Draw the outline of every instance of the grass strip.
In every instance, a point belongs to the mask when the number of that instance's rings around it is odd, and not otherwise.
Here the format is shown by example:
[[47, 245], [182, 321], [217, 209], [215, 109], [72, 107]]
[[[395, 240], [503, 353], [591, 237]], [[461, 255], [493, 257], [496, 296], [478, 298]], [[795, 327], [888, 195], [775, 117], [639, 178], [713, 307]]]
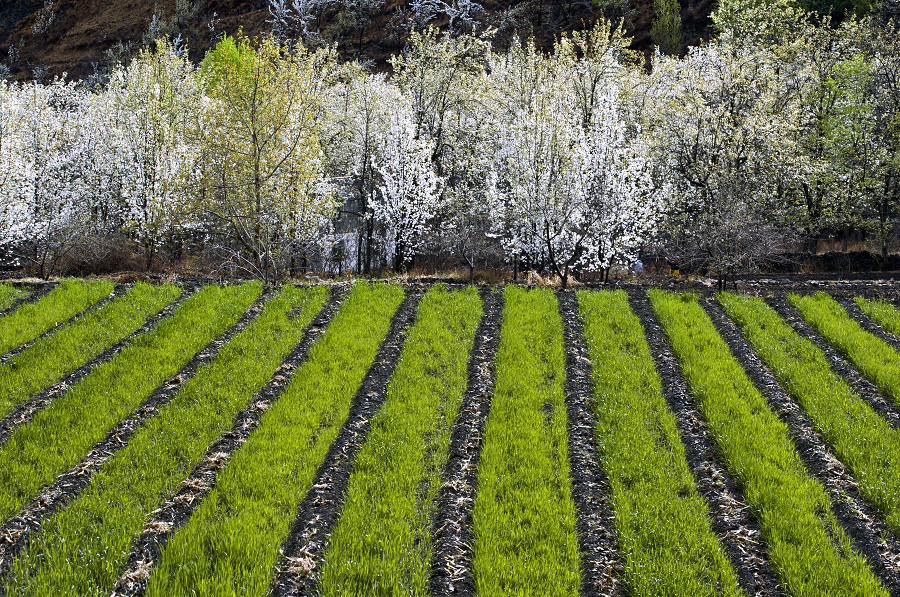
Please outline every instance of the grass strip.
[[33, 340], [54, 326], [71, 318], [108, 295], [114, 290], [114, 284], [106, 280], [87, 281], [72, 279], [65, 279], [37, 302], [24, 305], [0, 319], [0, 355], [16, 347]]
[[327, 329], [309, 350], [307, 362], [296, 371], [287, 389], [261, 419], [258, 427], [219, 476], [213, 489], [185, 526], [168, 541], [148, 585], [147, 595], [265, 595], [269, 589], [281, 546], [288, 534], [299, 502], [310, 488], [318, 468], [349, 412], [351, 401], [375, 357], [404, 293], [398, 286], [357, 284]]
[[17, 557], [6, 579], [8, 594], [41, 596], [61, 594], [108, 595], [129, 555], [131, 542], [140, 532], [147, 517], [175, 490], [201, 459], [209, 445], [229, 427], [233, 418], [265, 383], [297, 341], [303, 330], [327, 298], [327, 289], [287, 286], [266, 302], [258, 317], [221, 349], [218, 358], [197, 373], [160, 412], [135, 434], [127, 446], [110, 459], [94, 477], [89, 487], [69, 505], [44, 522], [39, 533], [32, 535], [27, 546]]
[[101, 440], [114, 425], [144, 401], [160, 384], [183, 368], [203, 347], [230, 327], [260, 292], [253, 284], [229, 287], [207, 286], [180, 305], [174, 313], [72, 387], [26, 425], [17, 429], [0, 449], [0, 520], [4, 520], [16, 512], [44, 486], [61, 473], [80, 461], [91, 447]]
[[474, 545], [473, 567], [477, 594], [487, 596], [513, 595], [576, 596], [580, 585], [579, 554], [571, 487], [567, 441], [567, 418], [564, 398], [565, 358], [562, 340], [563, 330], [555, 294], [549, 289], [526, 291], [514, 286], [505, 288], [506, 302], [495, 371], [495, 391], [485, 428], [483, 449], [479, 463], [477, 493], [473, 509]]
[[785, 388], [804, 408], [817, 429], [834, 449], [839, 459], [850, 468], [864, 496], [885, 515], [888, 526], [896, 533], [900, 533], [900, 435], [881, 417], [838, 375], [829, 366], [825, 355], [807, 339], [801, 337], [761, 299], [722, 294], [719, 299], [729, 316], [739, 324], [748, 340]]
[[900, 312], [892, 303], [882, 300], [871, 300], [860, 297], [856, 297], [855, 302], [860, 309], [880, 326], [895, 336], [900, 337]]
[[25, 295], [25, 291], [18, 288], [10, 284], [4, 283], [0, 283], [0, 311], [9, 307], [18, 299]]
[[694, 294], [677, 295], [659, 290], [649, 290], [648, 295], [680, 361], [684, 375], [731, 472], [741, 480], [747, 501], [756, 512], [773, 562], [786, 589], [793, 595], [813, 596], [848, 595], [888, 595], [886, 591], [868, 568], [864, 559], [853, 551], [851, 542], [832, 512], [830, 499], [822, 486], [807, 473], [786, 428], [734, 358]]
[[626, 292], [620, 291], [578, 292], [584, 335], [592, 359], [595, 390], [592, 405], [597, 421], [595, 437], [601, 458], [610, 480], [617, 532], [625, 569], [625, 580], [634, 596], [681, 595], [742, 595], [735, 572], [711, 528], [707, 504], [696, 488], [675, 419], [664, 398], [659, 377], [639, 320], [631, 311]]
[[374, 594], [428, 595], [432, 554], [431, 521], [450, 442], [450, 431], [466, 389], [468, 357], [482, 309], [476, 286], [456, 293], [438, 285], [428, 292], [420, 305], [417, 318], [389, 384], [385, 401], [374, 422], [369, 437], [357, 457], [347, 491], [340, 519], [326, 554], [320, 589], [322, 596], [366, 596]]
[[51, 335], [42, 337], [24, 350], [0, 365], [0, 388], [5, 388], [0, 395], [0, 417], [5, 416], [13, 408], [35, 393], [44, 390], [67, 374], [77, 369], [140, 328], [147, 319], [157, 313], [174, 300], [182, 293], [181, 288], [171, 285], [154, 285], [138, 282], [123, 296], [67, 324]]
[[796, 294], [790, 294], [787, 299], [803, 316], [809, 324], [831, 344], [852, 361], [859, 371], [896, 405], [900, 405], [900, 354], [884, 341], [866, 332], [857, 321], [851, 319], [844, 307], [824, 292], [818, 292], [813, 295], [802, 297]]

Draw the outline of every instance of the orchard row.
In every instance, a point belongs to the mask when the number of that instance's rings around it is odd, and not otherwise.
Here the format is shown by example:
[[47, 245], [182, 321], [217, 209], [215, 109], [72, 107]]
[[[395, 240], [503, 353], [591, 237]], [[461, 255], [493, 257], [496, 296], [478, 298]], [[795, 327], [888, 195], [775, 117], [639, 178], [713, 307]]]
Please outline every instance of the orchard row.
[[713, 16], [722, 33], [683, 56], [635, 56], [627, 49], [631, 40], [609, 22], [559, 39], [550, 53], [526, 41], [499, 52], [487, 36], [441, 34], [432, 28], [411, 35], [405, 52], [391, 60], [392, 75], [372, 73], [364, 64], [339, 61], [333, 49], [310, 50], [269, 37], [261, 42], [226, 36], [195, 66], [177, 46], [162, 39], [93, 87], [59, 81], [49, 84], [0, 82], [0, 248], [45, 276], [66, 264], [98, 269], [117, 256], [120, 268], [137, 269], [202, 253], [213, 266], [271, 281], [300, 269], [372, 272], [382, 267], [406, 270], [418, 256], [475, 267], [503, 262], [558, 275], [564, 283], [576, 272], [631, 266], [642, 252], [663, 253], [723, 277], [758, 266], [806, 241], [813, 251], [819, 237], [857, 231], [887, 260], [900, 210], [900, 47], [887, 1], [865, 20], [826, 25], [783, 0], [757, 7], [726, 0]]

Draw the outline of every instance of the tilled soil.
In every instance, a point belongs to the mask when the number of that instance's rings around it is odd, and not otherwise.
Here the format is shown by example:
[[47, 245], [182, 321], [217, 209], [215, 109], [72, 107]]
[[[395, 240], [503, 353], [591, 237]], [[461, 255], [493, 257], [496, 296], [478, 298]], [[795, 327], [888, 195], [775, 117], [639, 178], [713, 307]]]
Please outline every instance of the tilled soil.
[[625, 595], [625, 588], [621, 582], [622, 565], [619, 561], [615, 528], [614, 512], [609, 502], [611, 489], [608, 478], [601, 468], [594, 440], [596, 421], [590, 405], [594, 391], [591, 360], [584, 338], [577, 300], [573, 291], [559, 293], [560, 314], [564, 325], [564, 342], [566, 350], [566, 401], [568, 420], [568, 440], [572, 494], [577, 509], [577, 524], [581, 559], [582, 581], [580, 591], [581, 597]]
[[70, 387], [88, 375], [98, 367], [110, 360], [141, 335], [148, 332], [181, 305], [185, 299], [197, 289], [186, 289], [179, 297], [158, 313], [150, 318], [138, 329], [96, 357], [69, 374], [62, 379], [45, 390], [37, 394], [16, 408], [0, 420], [0, 447], [5, 443], [16, 429], [30, 422], [37, 413], [45, 408]]
[[808, 472], [825, 487], [832, 501], [832, 510], [846, 533], [852, 538], [856, 550], [867, 559], [872, 570], [894, 597], [900, 596], [900, 542], [891, 533], [879, 513], [866, 502], [850, 472], [832, 451], [801, 408], [782, 388], [775, 377], [746, 342], [740, 330], [714, 299], [705, 299], [704, 305], [718, 331], [739, 363], [782, 421], [787, 425], [791, 437]]
[[402, 350], [409, 328], [414, 322], [417, 306], [424, 293], [424, 288], [409, 287], [407, 296], [394, 315], [389, 332], [382, 342], [373, 364], [367, 373], [353, 400], [346, 422], [328, 451], [311, 488], [300, 504], [297, 517], [291, 531], [282, 548], [283, 557], [275, 576], [270, 594], [279, 597], [298, 595], [303, 596], [315, 594], [318, 576], [330, 535], [339, 518], [345, 488], [350, 476], [355, 458], [384, 399], [388, 382]]
[[259, 312], [263, 303], [268, 297], [268, 292], [264, 291], [242, 316], [235, 325], [206, 346], [175, 376], [156, 389], [146, 401], [130, 415], [111, 430], [103, 441], [96, 445], [80, 463], [59, 477], [22, 511], [0, 525], [0, 577], [4, 576], [9, 570], [15, 557], [26, 544], [32, 532], [39, 531], [41, 524], [79, 494], [88, 486], [96, 472], [114, 455], [127, 444], [136, 432], [174, 396], [187, 379], [216, 358], [220, 349], [232, 338], [245, 328]]
[[704, 418], [694, 404], [682, 375], [680, 365], [671, 350], [666, 337], [644, 292], [631, 290], [628, 298], [632, 309], [640, 320], [657, 367], [667, 402], [675, 416], [686, 450], [687, 461], [694, 474], [698, 489], [705, 498], [710, 508], [711, 528], [715, 532], [732, 562], [742, 588], [747, 595], [762, 597], [781, 596], [786, 594], [780, 585], [768, 555], [758, 522], [743, 495], [738, 480], [727, 471], [717, 450]]
[[472, 575], [472, 517], [478, 468], [483, 440], [483, 432], [494, 391], [493, 371], [503, 318], [504, 295], [501, 290], [484, 289], [481, 294], [484, 304], [484, 313], [475, 334], [474, 343], [468, 364], [468, 385], [451, 432], [448, 460], [442, 476], [443, 483], [438, 495], [433, 530], [434, 543], [432, 563], [431, 594], [435, 597], [457, 596], [470, 597], [475, 594]]
[[832, 370], [844, 379], [862, 399], [866, 401], [876, 412], [891, 424], [894, 429], [900, 429], [900, 409], [888, 401], [875, 386], [861, 375], [859, 371], [809, 325], [798, 311], [783, 298], [771, 297], [765, 300], [778, 314], [798, 334], [809, 341], [824, 353]]
[[122, 285], [116, 285], [111, 293], [68, 319], [57, 323], [32, 340], [15, 348], [0, 356], [0, 364], [4, 363], [30, 347], [36, 342], [60, 329], [63, 326], [85, 316], [89, 313], [98, 309], [108, 304], [114, 300], [124, 295], [127, 291], [129, 287]]
[[251, 404], [235, 416], [233, 427], [211, 446], [189, 477], [183, 481], [177, 492], [160, 507], [146, 523], [140, 536], [133, 545], [125, 570], [113, 590], [112, 595], [118, 597], [143, 595], [152, 569], [174, 529], [185, 524], [191, 515], [200, 505], [214, 485], [218, 473], [227, 466], [234, 454], [247, 440], [258, 425], [263, 414], [281, 395], [290, 384], [293, 374], [306, 360], [309, 349], [318, 337], [322, 334], [347, 295], [349, 287], [335, 287], [329, 299], [307, 328], [301, 340], [278, 368], [272, 380], [258, 392]]

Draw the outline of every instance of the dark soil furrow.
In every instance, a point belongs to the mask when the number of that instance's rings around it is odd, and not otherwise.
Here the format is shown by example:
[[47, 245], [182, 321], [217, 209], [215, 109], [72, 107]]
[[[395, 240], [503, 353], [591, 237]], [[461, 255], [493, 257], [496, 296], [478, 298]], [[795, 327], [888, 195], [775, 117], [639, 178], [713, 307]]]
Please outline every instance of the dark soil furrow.
[[442, 483], [437, 500], [432, 529], [434, 544], [432, 562], [431, 593], [433, 597], [457, 596], [470, 597], [475, 594], [471, 573], [472, 551], [472, 511], [476, 489], [477, 471], [483, 440], [483, 432], [494, 390], [493, 368], [499, 343], [503, 316], [504, 297], [502, 290], [482, 289], [481, 295], [484, 303], [484, 312], [475, 335], [472, 351], [468, 363], [468, 380], [467, 389], [452, 428], [448, 459], [442, 477]]
[[22, 283], [18, 284], [22, 289], [26, 291], [25, 295], [15, 300], [7, 307], [0, 311], [0, 317], [4, 316], [14, 311], [25, 304], [35, 303], [42, 298], [59, 284], [55, 282], [45, 282], [33, 284]]
[[560, 314], [564, 325], [564, 343], [566, 351], [566, 403], [568, 419], [568, 437], [572, 494], [577, 510], [577, 525], [581, 555], [582, 582], [580, 592], [583, 597], [625, 595], [619, 572], [622, 568], [618, 558], [614, 512], [609, 500], [611, 489], [608, 478], [602, 469], [594, 440], [596, 421], [590, 406], [594, 391], [592, 365], [584, 338], [576, 295], [570, 291], [558, 293]]
[[851, 537], [858, 552], [866, 558], [873, 571], [894, 597], [900, 596], [900, 543], [890, 532], [883, 519], [865, 500], [859, 492], [859, 487], [849, 471], [828, 446], [826, 441], [815, 429], [805, 412], [782, 388], [771, 371], [748, 345], [736, 324], [728, 318], [719, 304], [713, 299], [703, 299], [704, 307], [734, 356], [789, 430], [792, 439], [807, 471], [825, 487], [832, 501], [832, 510], [846, 533]]
[[744, 498], [739, 482], [726, 470], [704, 418], [695, 405], [682, 375], [680, 365], [671, 348], [644, 291], [629, 290], [629, 300], [632, 310], [640, 320], [662, 381], [662, 388], [668, 404], [675, 416], [686, 450], [686, 459], [695, 476], [698, 489], [708, 502], [711, 516], [711, 528], [715, 532], [732, 562], [742, 588], [748, 596], [781, 596], [786, 594], [779, 583], [774, 569], [769, 560], [758, 522]]
[[91, 312], [104, 306], [125, 294], [129, 288], [127, 285], [116, 284], [113, 290], [110, 294], [96, 302], [70, 318], [60, 322], [45, 331], [35, 338], [30, 341], [10, 350], [4, 354], [0, 356], [0, 364], [4, 363], [30, 347], [36, 342], [60, 329], [63, 326], [82, 318]]
[[221, 348], [237, 334], [244, 329], [259, 312], [268, 295], [268, 291], [263, 291], [256, 301], [251, 305], [234, 326], [204, 347], [178, 374], [156, 389], [144, 403], [110, 431], [104, 439], [93, 448], [81, 462], [59, 477], [22, 511], [9, 519], [0, 526], [0, 577], [5, 576], [15, 557], [25, 545], [31, 533], [40, 529], [41, 523], [51, 516], [80, 493], [89, 485], [94, 474], [113, 456], [128, 443], [135, 433], [173, 397], [184, 383], [215, 358]]
[[859, 308], [853, 299], [844, 297], [834, 297], [845, 309], [850, 317], [854, 320], [866, 331], [882, 340], [899, 352], [900, 352], [900, 338], [889, 332], [875, 322]]
[[148, 332], [167, 316], [174, 312], [186, 298], [197, 289], [185, 290], [179, 297], [169, 305], [150, 318], [138, 329], [90, 361], [68, 375], [62, 380], [34, 396], [16, 408], [0, 420], [0, 447], [4, 444], [18, 427], [25, 425], [40, 411], [48, 406], [54, 399], [62, 394], [71, 386], [90, 374], [93, 370], [111, 359], [129, 345], [138, 336]]
[[414, 322], [417, 306], [423, 295], [422, 288], [409, 287], [407, 296], [393, 317], [390, 330], [380, 346], [373, 364], [354, 397], [345, 423], [329, 450], [316, 475], [315, 481], [299, 506], [297, 517], [281, 550], [283, 557], [276, 573], [270, 593], [275, 596], [307, 596], [315, 594], [317, 579], [329, 537], [339, 517], [345, 488], [350, 476], [355, 458], [384, 399], [388, 382], [401, 353], [408, 329]]
[[232, 428], [210, 447], [190, 476], [184, 481], [178, 491], [155, 512], [134, 544], [124, 571], [112, 592], [117, 597], [143, 595], [149, 578], [149, 572], [158, 559], [173, 530], [186, 522], [215, 484], [218, 473], [225, 468], [239, 447], [244, 444], [258, 425], [263, 414], [281, 395], [290, 384], [294, 371], [302, 366], [313, 343], [323, 332], [347, 295], [349, 286], [334, 287], [331, 296], [307, 328], [301, 340], [276, 371], [275, 375], [257, 394], [249, 406], [236, 415]]
[[798, 334], [811, 342], [824, 353], [833, 371], [844, 379], [853, 389], [857, 394], [871, 406], [873, 410], [889, 422], [894, 429], [900, 429], [900, 410], [885, 399], [876, 386], [863, 377], [859, 372], [838, 350], [834, 348], [809, 325], [798, 311], [783, 298], [774, 298], [770, 297], [765, 300], [793, 329]]

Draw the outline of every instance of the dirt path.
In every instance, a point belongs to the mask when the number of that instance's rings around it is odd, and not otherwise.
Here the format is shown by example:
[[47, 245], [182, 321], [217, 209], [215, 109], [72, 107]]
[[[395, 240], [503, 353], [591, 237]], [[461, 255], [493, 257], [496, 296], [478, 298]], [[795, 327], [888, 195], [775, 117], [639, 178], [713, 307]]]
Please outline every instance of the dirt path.
[[594, 439], [596, 421], [590, 405], [594, 391], [591, 362], [585, 341], [575, 292], [558, 292], [560, 315], [564, 325], [564, 343], [566, 351], [566, 401], [568, 420], [568, 440], [573, 499], [577, 510], [577, 525], [581, 555], [582, 583], [579, 591], [582, 597], [626, 595], [620, 577], [622, 568], [619, 558], [614, 513], [609, 501], [611, 493], [609, 481], [601, 466]]
[[442, 476], [443, 483], [436, 504], [436, 514], [433, 524], [434, 547], [432, 560], [431, 597], [461, 596], [470, 597], [475, 594], [472, 576], [472, 509], [474, 502], [477, 472], [483, 441], [483, 432], [494, 390], [493, 368], [499, 343], [503, 316], [504, 296], [502, 290], [482, 289], [484, 312], [476, 332], [468, 366], [468, 386], [452, 429], [448, 460]]

